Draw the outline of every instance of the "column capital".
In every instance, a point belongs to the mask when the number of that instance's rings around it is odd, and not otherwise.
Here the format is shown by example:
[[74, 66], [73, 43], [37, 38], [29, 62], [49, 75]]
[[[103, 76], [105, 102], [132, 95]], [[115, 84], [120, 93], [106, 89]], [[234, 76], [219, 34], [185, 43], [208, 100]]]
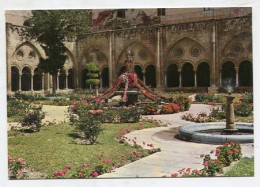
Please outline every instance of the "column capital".
[[179, 68], [178, 70], [179, 74], [181, 72], [181, 68]]
[[239, 67], [235, 67], [235, 71], [238, 72], [239, 71]]

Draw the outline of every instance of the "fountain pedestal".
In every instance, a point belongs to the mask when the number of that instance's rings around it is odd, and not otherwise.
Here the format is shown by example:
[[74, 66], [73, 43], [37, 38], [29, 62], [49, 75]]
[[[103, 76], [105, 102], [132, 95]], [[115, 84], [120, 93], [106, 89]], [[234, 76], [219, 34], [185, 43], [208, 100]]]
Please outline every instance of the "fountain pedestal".
[[[137, 103], [138, 101], [138, 95], [141, 93], [138, 91], [133, 90], [131, 91], [127, 91], [127, 100], [125, 104], [128, 106], [129, 105], [133, 105]], [[124, 91], [115, 91], [115, 94], [122, 95], [124, 95]]]
[[230, 95], [227, 95], [226, 98], [226, 128], [224, 129], [224, 133], [231, 134], [236, 132], [239, 130], [236, 127], [235, 123], [234, 106], [233, 101], [235, 97]]

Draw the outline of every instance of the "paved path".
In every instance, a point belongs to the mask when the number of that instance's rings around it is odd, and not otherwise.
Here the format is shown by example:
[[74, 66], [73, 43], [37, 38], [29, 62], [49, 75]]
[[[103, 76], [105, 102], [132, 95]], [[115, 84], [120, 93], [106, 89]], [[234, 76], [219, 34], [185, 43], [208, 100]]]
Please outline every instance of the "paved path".
[[[203, 144], [182, 141], [174, 137], [172, 131], [176, 131], [177, 127], [188, 124], [193, 123], [185, 121], [180, 118], [186, 111], [181, 113], [166, 115], [148, 116], [151, 118], [164, 121], [172, 124], [167, 127], [160, 127], [135, 131], [132, 132], [126, 135], [129, 139], [133, 139], [136, 137], [137, 144], [149, 149], [147, 146], [143, 146], [143, 141], [147, 144], [153, 144], [155, 148], [161, 148], [161, 152], [156, 153], [132, 163], [126, 165], [122, 167], [115, 169], [114, 172], [101, 175], [99, 178], [106, 178], [129, 177], [161, 177], [165, 175], [169, 178], [173, 172], [174, 173], [183, 168], [202, 169], [203, 167], [203, 160], [200, 156], [200, 154], [207, 154], [213, 149], [214, 151], [217, 145]], [[202, 111], [209, 112], [211, 107], [212, 106], [201, 104], [192, 105], [188, 112], [196, 114]], [[253, 148], [251, 143], [242, 145], [243, 156], [249, 157], [253, 156]]]
[[[45, 112], [45, 117], [42, 121], [42, 123], [46, 123], [46, 124], [50, 123], [54, 123], [58, 124], [60, 123], [67, 122], [69, 121], [68, 114], [68, 106], [61, 106], [47, 105], [43, 105], [42, 111]], [[19, 126], [19, 123], [15, 122], [11, 123], [8, 123], [8, 130], [10, 130], [12, 126]]]

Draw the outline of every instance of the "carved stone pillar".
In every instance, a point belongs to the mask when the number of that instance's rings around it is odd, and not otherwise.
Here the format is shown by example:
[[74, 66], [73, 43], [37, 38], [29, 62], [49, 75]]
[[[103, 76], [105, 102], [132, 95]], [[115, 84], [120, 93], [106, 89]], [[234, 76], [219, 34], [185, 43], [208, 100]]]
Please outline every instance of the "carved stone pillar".
[[239, 67], [235, 67], [236, 75], [236, 87], [240, 86], [239, 85]]
[[194, 87], [197, 87], [197, 69], [194, 69]]
[[68, 88], [68, 74], [67, 72], [65, 76], [66, 86], [66, 91]]
[[21, 80], [22, 74], [19, 74], [19, 91], [21, 91]]
[[182, 80], [181, 69], [178, 69], [179, 75], [179, 88], [183, 87], [182, 86]]
[[57, 90], [59, 90], [59, 80], [60, 72], [58, 72], [57, 75], [57, 85], [56, 83], [57, 87]]
[[44, 73], [42, 73], [42, 91], [44, 91]]
[[33, 86], [33, 80], [34, 74], [32, 72], [31, 77], [31, 91], [34, 91]]

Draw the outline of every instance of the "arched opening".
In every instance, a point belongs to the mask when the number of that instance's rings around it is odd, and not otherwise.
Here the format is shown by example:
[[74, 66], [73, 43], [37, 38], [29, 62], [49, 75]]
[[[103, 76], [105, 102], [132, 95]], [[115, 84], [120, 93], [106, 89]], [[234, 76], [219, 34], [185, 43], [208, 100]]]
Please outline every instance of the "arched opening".
[[167, 80], [167, 87], [178, 87], [179, 85], [179, 75], [178, 68], [176, 64], [170, 64], [172, 65], [168, 66], [167, 71], [167, 76], [166, 74], [167, 78], [166, 76]]
[[193, 65], [190, 63], [185, 63], [182, 68], [181, 74], [182, 76], [182, 86], [185, 87], [194, 87], [194, 74]]
[[125, 73], [127, 69], [126, 66], [121, 66], [123, 67], [120, 67], [118, 76], [119, 76], [124, 73]]
[[42, 72], [38, 69], [40, 68], [36, 68], [34, 71], [33, 82], [33, 89], [36, 91], [38, 91], [42, 89]]
[[145, 75], [146, 83], [145, 81], [146, 85], [153, 87], [151, 88], [154, 88], [156, 87], [156, 75], [155, 66], [153, 65], [148, 65], [146, 68]]
[[197, 68], [197, 86], [200, 87], [209, 87], [210, 85], [210, 67], [207, 62], [203, 62], [199, 64]]
[[11, 91], [18, 91], [19, 89], [19, 71], [17, 67], [13, 66], [12, 68], [11, 66]]
[[252, 63], [249, 61], [244, 61], [240, 63], [239, 68], [239, 86], [253, 86], [253, 70]]
[[108, 88], [109, 86], [109, 74], [108, 67], [104, 67], [102, 70], [101, 79], [102, 83], [102, 87], [104, 88]]
[[83, 69], [85, 70], [82, 70], [81, 81], [81, 87], [82, 89], [86, 89], [87, 88], [87, 84], [86, 83], [88, 70], [87, 69]]
[[28, 67], [24, 67], [22, 71], [21, 83], [21, 87], [22, 91], [27, 91], [31, 90], [31, 78], [32, 74], [31, 76], [31, 71]]
[[74, 89], [74, 82], [73, 73], [73, 69], [69, 69], [68, 72], [68, 88], [70, 89]]
[[221, 76], [222, 78], [222, 85], [224, 86], [228, 84], [230, 84], [234, 86], [236, 81], [236, 74], [235, 67], [233, 63], [234, 62], [229, 61], [225, 62], [222, 66]]
[[59, 81], [59, 88], [61, 89], [65, 89], [66, 87], [66, 71], [63, 69], [60, 70]]
[[135, 65], [134, 69], [136, 74], [137, 74], [137, 75], [139, 79], [143, 80], [143, 76], [142, 67], [138, 65]]

